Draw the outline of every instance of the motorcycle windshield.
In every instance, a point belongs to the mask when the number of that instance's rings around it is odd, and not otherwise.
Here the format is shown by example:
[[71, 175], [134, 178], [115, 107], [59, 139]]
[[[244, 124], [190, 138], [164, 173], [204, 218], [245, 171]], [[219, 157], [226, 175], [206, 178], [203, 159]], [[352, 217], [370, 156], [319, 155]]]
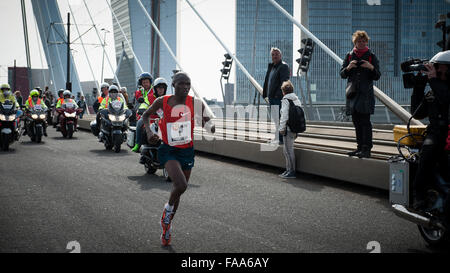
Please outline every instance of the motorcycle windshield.
[[124, 108], [124, 105], [123, 101], [120, 101], [116, 100], [109, 103], [108, 110], [110, 114], [117, 115], [122, 113]]
[[15, 104], [10, 101], [11, 100], [7, 100], [3, 103], [4, 104], [0, 103], [0, 112], [4, 114], [10, 115], [15, 113]]
[[39, 114], [44, 113], [44, 110], [42, 106], [40, 105], [34, 105], [36, 106], [32, 107], [31, 112], [34, 113]]
[[65, 109], [75, 109], [75, 105], [72, 103], [66, 103], [61, 106]]

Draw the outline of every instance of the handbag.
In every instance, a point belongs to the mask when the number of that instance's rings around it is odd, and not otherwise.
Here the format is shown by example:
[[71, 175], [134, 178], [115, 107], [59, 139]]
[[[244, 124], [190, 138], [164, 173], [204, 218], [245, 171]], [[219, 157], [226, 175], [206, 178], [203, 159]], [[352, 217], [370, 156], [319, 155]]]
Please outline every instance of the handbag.
[[350, 99], [356, 95], [357, 92], [356, 85], [352, 83], [354, 82], [350, 82], [347, 84], [346, 91], [346, 98], [349, 99]]

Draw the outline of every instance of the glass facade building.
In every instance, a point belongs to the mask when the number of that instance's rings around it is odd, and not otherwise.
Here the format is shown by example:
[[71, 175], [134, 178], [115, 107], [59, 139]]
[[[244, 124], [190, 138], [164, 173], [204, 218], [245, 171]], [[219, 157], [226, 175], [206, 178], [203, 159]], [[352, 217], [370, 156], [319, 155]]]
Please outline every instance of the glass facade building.
[[[442, 39], [442, 31], [433, 27], [441, 14], [447, 14], [450, 10], [450, 2], [443, 0], [384, 0], [376, 1], [354, 0], [303, 0], [302, 4], [303, 14], [307, 13], [307, 18], [302, 19], [310, 31], [339, 56], [343, 58], [354, 47], [351, 40], [353, 32], [357, 30], [366, 30], [370, 38], [369, 46], [379, 59], [382, 76], [375, 84], [381, 90], [400, 104], [410, 104], [411, 89], [403, 89], [402, 76], [400, 64], [409, 57], [425, 59], [429, 59], [442, 49], [435, 44]], [[340, 66], [320, 48], [316, 45], [309, 72], [310, 84], [316, 85], [315, 91], [316, 103], [343, 103], [345, 99], [344, 93], [346, 81], [340, 78], [339, 73]]]
[[[236, 0], [236, 55], [243, 65], [261, 86], [263, 86], [264, 80], [268, 65], [271, 61], [270, 51], [272, 47], [276, 47], [281, 50], [283, 60], [291, 67], [292, 61], [293, 27], [292, 23], [271, 4], [267, 1], [263, 0]], [[255, 96], [256, 90], [241, 70], [236, 67], [236, 95], [235, 102], [241, 104], [253, 103]], [[293, 10], [293, 0], [278, 0], [277, 2], [292, 15]]]
[[[130, 0], [126, 1], [120, 0], [111, 0], [111, 6], [128, 40], [131, 44], [136, 55], [143, 70], [152, 74], [154, 78], [161, 77], [168, 79], [172, 76], [172, 70], [176, 68], [176, 64], [165, 47], [161, 44], [159, 38], [154, 31], [149, 21], [137, 0]], [[148, 12], [173, 51], [176, 52], [177, 27], [177, 0], [156, 1], [154, 0], [141, 0], [147, 12]], [[126, 41], [118, 24], [113, 15], [113, 22], [117, 63], [121, 65], [118, 74], [118, 78], [122, 86], [126, 86], [129, 93], [133, 93], [137, 86], [137, 79], [141, 71]]]

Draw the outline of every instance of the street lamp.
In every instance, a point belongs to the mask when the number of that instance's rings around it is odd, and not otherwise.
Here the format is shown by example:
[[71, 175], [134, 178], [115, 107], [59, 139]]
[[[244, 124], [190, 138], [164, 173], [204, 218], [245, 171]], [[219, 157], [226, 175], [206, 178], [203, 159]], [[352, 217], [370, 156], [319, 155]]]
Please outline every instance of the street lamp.
[[104, 67], [105, 50], [106, 42], [105, 43], [106, 39], [106, 34], [109, 33], [110, 33], [110, 31], [104, 28], [103, 28], [100, 30], [104, 32], [104, 37], [102, 46], [103, 48], [102, 64], [101, 77], [101, 83], [105, 82], [104, 81], [103, 77]]

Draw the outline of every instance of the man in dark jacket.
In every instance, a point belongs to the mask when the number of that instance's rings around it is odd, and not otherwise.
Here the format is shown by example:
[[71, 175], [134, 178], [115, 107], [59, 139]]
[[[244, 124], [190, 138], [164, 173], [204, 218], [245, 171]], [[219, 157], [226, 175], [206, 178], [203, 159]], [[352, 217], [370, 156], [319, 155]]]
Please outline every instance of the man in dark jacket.
[[[419, 164], [414, 181], [414, 208], [419, 209], [425, 204], [425, 198], [427, 186], [432, 183], [433, 171], [437, 165], [441, 176], [448, 182], [448, 160], [446, 148], [447, 142], [450, 135], [449, 125], [450, 103], [450, 50], [439, 53], [432, 58], [429, 64], [425, 64], [427, 70], [424, 76], [417, 74], [411, 100], [411, 110], [414, 115], [414, 118], [419, 119], [429, 118], [429, 124], [426, 130], [427, 134], [421, 149], [419, 159]], [[428, 81], [431, 91], [423, 93]]]
[[372, 125], [370, 121], [370, 115], [374, 115], [375, 105], [375, 99], [374, 95], [373, 82], [379, 79], [381, 74], [379, 70], [379, 63], [377, 58], [367, 46], [369, 38], [365, 31], [356, 31], [353, 35], [353, 42], [355, 46], [353, 50], [346, 54], [340, 73], [341, 77], [348, 80], [348, 84], [352, 84], [357, 92], [351, 97], [346, 98], [347, 115], [351, 115], [355, 129], [357, 142], [357, 150], [348, 153], [349, 156], [357, 156], [360, 158], [369, 158], [371, 150], [373, 146], [372, 141]]
[[[272, 63], [269, 64], [264, 83], [263, 90], [263, 97], [264, 99], [268, 98], [271, 109], [271, 114], [275, 110], [279, 115], [273, 115], [272, 118], [274, 120], [276, 127], [275, 141], [277, 141], [277, 136], [280, 145], [283, 144], [283, 138], [279, 133], [279, 124], [281, 105], [281, 100], [283, 96], [281, 89], [282, 83], [290, 79], [290, 70], [288, 64], [282, 61], [282, 55], [280, 49], [276, 48], [272, 48], [271, 51]], [[273, 111], [271, 107], [276, 107]]]

